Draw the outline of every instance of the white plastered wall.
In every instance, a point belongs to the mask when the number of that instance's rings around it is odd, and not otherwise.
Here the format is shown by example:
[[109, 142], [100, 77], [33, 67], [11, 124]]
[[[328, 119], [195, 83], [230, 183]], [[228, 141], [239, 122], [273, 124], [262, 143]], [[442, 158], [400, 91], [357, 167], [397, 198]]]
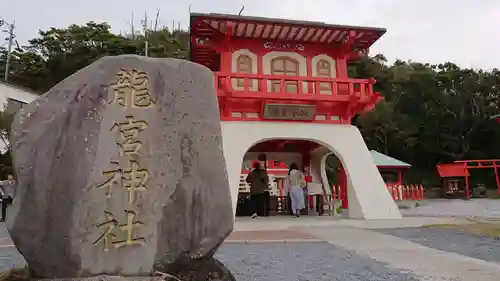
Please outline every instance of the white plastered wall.
[[331, 188], [329, 184], [326, 172], [326, 159], [327, 155], [331, 154], [330, 150], [324, 146], [320, 146], [311, 152], [311, 170], [312, 182], [318, 183], [322, 185], [323, 189], [325, 195], [331, 195]]
[[262, 141], [273, 139], [299, 139], [315, 141], [334, 152], [342, 162], [347, 172], [348, 180], [349, 217], [361, 219], [391, 219], [402, 218], [399, 210], [388, 192], [359, 131], [355, 126], [347, 125], [334, 125], [328, 124], [284, 122], [247, 122], [223, 121], [221, 123], [223, 138], [223, 146], [226, 162], [233, 206], [235, 212], [238, 195], [238, 187], [240, 178], [241, 166], [245, 153], [255, 144]]
[[[267, 75], [271, 74], [271, 62], [274, 58], [281, 57], [288, 57], [297, 61], [299, 65], [299, 76], [308, 76], [307, 65], [307, 61], [305, 57], [297, 53], [291, 52], [284, 52], [272, 51], [263, 56], [262, 61], [263, 65], [262, 68], [263, 74]], [[308, 88], [307, 83], [303, 83], [303, 92], [307, 92]], [[271, 89], [271, 81], [268, 81], [267, 86], [269, 92]]]
[[[251, 60], [252, 62], [252, 74], [257, 74], [258, 72], [258, 58], [256, 54], [247, 49], [241, 49], [232, 53], [232, 71], [233, 73], [237, 73], [237, 62], [238, 58], [240, 55], [244, 55], [248, 56]], [[258, 89], [258, 81], [256, 80], [250, 80], [249, 83], [249, 91], [257, 91]], [[237, 83], [237, 79], [232, 79], [232, 85], [234, 90], [236, 90], [240, 91], [244, 90], [244, 87], [238, 87]]]

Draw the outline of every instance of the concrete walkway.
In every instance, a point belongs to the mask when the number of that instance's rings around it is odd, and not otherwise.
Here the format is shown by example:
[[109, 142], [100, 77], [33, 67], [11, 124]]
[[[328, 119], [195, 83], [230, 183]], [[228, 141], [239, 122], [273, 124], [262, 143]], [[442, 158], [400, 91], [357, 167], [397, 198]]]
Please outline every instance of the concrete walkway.
[[297, 227], [314, 227], [337, 226], [347, 226], [359, 228], [373, 229], [382, 228], [416, 227], [432, 224], [460, 224], [471, 223], [465, 218], [443, 217], [406, 217], [402, 219], [384, 220], [358, 220], [337, 218], [326, 216], [305, 216], [298, 218], [287, 216], [276, 216], [274, 217], [262, 217], [258, 219], [253, 219], [246, 217], [240, 217], [236, 218], [234, 230], [236, 231], [275, 230], [292, 228]]
[[[381, 229], [405, 227], [417, 227], [432, 224], [460, 224], [471, 223], [463, 218], [414, 217], [405, 218], [396, 220], [377, 220], [367, 221], [361, 220], [339, 219], [326, 216], [320, 217], [304, 216], [299, 218], [295, 218], [286, 216], [275, 217], [265, 217], [257, 219], [253, 219], [245, 217], [236, 219], [234, 231], [226, 241], [232, 243], [273, 242], [309, 242], [318, 241], [318, 238], [297, 230], [299, 228], [338, 227], [348, 227], [372, 229]], [[14, 247], [3, 224], [0, 224], [0, 248], [9, 247]]]
[[500, 200], [496, 199], [473, 199], [469, 200], [453, 199], [432, 199], [421, 202], [421, 206], [413, 209], [401, 210], [403, 215], [418, 216], [444, 216], [467, 217], [477, 217], [500, 218]]
[[390, 267], [409, 271], [421, 277], [421, 280], [439, 280], [496, 281], [500, 280], [500, 264], [488, 262], [453, 253], [446, 252], [422, 246], [393, 236], [381, 234], [370, 230], [350, 227], [324, 227], [320, 228], [311, 228], [303, 229], [304, 232], [326, 240], [330, 244], [349, 250], [353, 251], [362, 256], [366, 256], [377, 261], [385, 263]]

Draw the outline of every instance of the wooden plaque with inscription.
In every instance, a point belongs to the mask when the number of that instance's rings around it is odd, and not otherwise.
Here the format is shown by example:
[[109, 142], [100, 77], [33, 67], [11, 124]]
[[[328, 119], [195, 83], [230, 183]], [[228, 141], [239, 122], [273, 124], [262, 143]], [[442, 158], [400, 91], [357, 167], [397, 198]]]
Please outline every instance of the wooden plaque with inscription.
[[288, 120], [305, 120], [309, 121], [314, 119], [316, 110], [316, 106], [307, 104], [280, 104], [268, 103], [264, 106], [263, 119]]

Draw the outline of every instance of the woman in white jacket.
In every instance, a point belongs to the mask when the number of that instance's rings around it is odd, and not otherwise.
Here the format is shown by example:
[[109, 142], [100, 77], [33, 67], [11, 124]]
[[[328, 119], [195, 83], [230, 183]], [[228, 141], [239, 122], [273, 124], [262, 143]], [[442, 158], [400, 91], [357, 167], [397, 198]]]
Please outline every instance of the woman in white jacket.
[[304, 174], [300, 171], [295, 163], [292, 163], [290, 166], [288, 175], [287, 180], [287, 184], [289, 191], [289, 195], [291, 199], [291, 206], [294, 216], [299, 217], [301, 210], [305, 208], [305, 204], [304, 189], [306, 187], [306, 183]]

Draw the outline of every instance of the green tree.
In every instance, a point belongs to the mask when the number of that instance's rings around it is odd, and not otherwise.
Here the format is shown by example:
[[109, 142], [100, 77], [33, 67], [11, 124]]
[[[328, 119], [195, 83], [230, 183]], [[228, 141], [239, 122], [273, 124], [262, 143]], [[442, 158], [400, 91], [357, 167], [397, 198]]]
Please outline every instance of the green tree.
[[383, 56], [376, 56], [358, 61], [350, 66], [350, 74], [354, 77], [366, 78], [375, 77], [377, 81], [376, 88], [384, 97], [384, 101], [379, 103], [373, 111], [362, 115], [355, 122], [360, 128], [369, 147], [413, 164], [415, 172], [435, 176], [435, 164], [463, 159], [485, 159], [498, 158], [500, 154], [499, 146], [495, 144], [500, 140], [500, 126], [489, 119], [492, 114], [499, 111], [498, 107], [500, 103], [498, 89], [499, 73], [496, 69], [490, 72], [482, 70], [463, 69], [452, 63], [433, 65], [414, 62], [397, 61], [389, 66]]
[[[111, 56], [123, 54], [136, 54], [143, 55], [145, 50], [145, 36], [123, 36], [112, 33], [109, 24], [90, 22], [84, 25], [72, 25], [66, 28], [52, 28], [46, 31], [40, 31], [39, 36], [29, 41], [29, 44], [22, 49], [18, 48], [14, 50], [12, 58], [10, 81], [19, 85], [41, 92], [45, 92], [56, 84], [77, 71], [104, 56]], [[173, 33], [166, 29], [155, 31], [147, 31], [149, 45], [147, 54], [152, 57], [164, 57], [187, 58], [187, 49], [190, 35], [185, 31], [177, 31]], [[5, 49], [1, 49], [0, 54], [0, 62], [5, 60]]]

